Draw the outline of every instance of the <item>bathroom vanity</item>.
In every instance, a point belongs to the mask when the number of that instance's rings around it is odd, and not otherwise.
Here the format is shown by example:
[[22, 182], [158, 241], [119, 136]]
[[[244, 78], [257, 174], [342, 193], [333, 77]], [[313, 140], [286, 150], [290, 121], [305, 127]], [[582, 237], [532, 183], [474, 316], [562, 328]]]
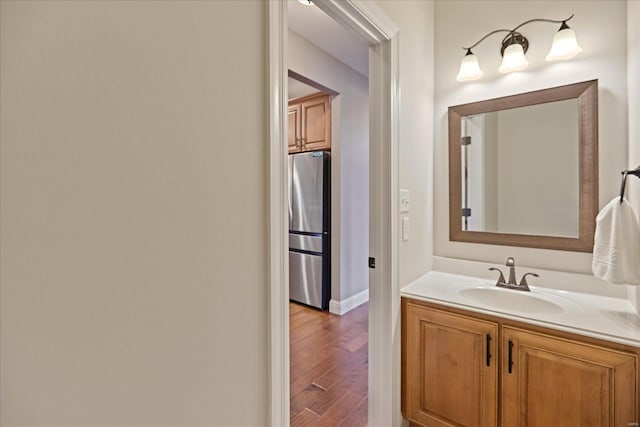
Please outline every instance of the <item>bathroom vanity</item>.
[[[556, 271], [533, 281], [550, 287], [528, 286], [525, 277], [538, 273], [526, 273], [517, 284], [514, 259], [508, 258], [506, 265], [510, 270], [508, 281], [501, 271], [497, 281], [434, 271], [401, 289], [402, 331], [402, 413], [415, 426], [438, 427], [627, 427], [640, 425], [640, 317], [629, 301], [601, 283], [591, 284], [592, 277], [561, 281], [562, 272]], [[462, 246], [472, 244], [510, 246], [590, 254], [593, 250], [595, 225], [599, 205], [598, 126], [598, 80], [592, 80], [448, 107], [449, 241]], [[448, 255], [467, 265], [487, 260], [480, 245], [471, 258], [457, 253], [457, 249], [447, 248]]]
[[640, 319], [627, 301], [615, 298], [533, 287], [529, 293], [497, 288], [493, 281], [439, 272], [431, 272], [402, 289], [402, 413], [414, 426], [527, 427], [569, 426], [592, 427], [618, 427], [637, 426], [640, 419], [640, 394], [638, 377], [640, 353]]

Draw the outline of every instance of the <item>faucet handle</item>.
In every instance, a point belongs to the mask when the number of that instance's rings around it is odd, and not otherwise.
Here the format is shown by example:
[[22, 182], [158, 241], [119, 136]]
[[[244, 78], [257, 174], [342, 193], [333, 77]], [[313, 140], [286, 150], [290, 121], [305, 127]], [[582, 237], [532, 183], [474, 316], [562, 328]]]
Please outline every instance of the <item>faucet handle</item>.
[[522, 277], [521, 281], [519, 286], [527, 287], [528, 289], [528, 283], [526, 279], [526, 276], [530, 275], [534, 277], [539, 277], [539, 275], [535, 273], [529, 272], [530, 273], [525, 273]]
[[490, 271], [498, 271], [500, 275], [499, 276], [497, 283], [498, 284], [502, 284], [506, 283], [505, 280], [504, 276], [501, 270], [497, 268], [493, 267], [489, 268]]

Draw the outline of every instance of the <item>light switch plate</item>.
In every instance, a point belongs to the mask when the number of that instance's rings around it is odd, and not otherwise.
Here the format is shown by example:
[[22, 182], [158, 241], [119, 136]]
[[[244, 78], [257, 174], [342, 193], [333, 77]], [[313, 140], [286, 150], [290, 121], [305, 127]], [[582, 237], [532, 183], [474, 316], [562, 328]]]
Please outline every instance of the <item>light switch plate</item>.
[[409, 240], [410, 228], [410, 226], [409, 217], [403, 217], [402, 220], [402, 240], [405, 241]]
[[400, 203], [400, 211], [401, 213], [405, 213], [409, 212], [410, 204], [410, 193], [408, 189], [400, 189], [400, 193], [399, 197]]

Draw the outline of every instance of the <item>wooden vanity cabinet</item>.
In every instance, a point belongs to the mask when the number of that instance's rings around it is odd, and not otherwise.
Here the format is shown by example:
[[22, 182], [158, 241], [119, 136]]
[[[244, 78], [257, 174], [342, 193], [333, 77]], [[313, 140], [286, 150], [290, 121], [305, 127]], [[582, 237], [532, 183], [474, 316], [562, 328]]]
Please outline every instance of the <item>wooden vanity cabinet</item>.
[[502, 426], [548, 427], [617, 427], [637, 425], [638, 399], [636, 383], [637, 357], [627, 353], [512, 327], [504, 326], [502, 330], [502, 343], [508, 357], [503, 357], [501, 384], [502, 390]]
[[289, 153], [310, 151], [327, 150], [331, 150], [331, 117], [330, 96], [322, 93], [294, 100], [289, 103], [288, 110], [288, 145]]
[[498, 324], [424, 307], [417, 304], [407, 303], [406, 307], [405, 349], [407, 378], [403, 400], [405, 406], [405, 417], [423, 426], [450, 426], [493, 427], [497, 426], [497, 407], [498, 371], [497, 344]]
[[637, 426], [640, 419], [638, 376], [640, 349], [588, 338], [508, 320], [403, 298], [402, 303], [402, 414], [412, 422], [412, 426], [438, 427], [442, 426], [489, 427], [620, 427]]

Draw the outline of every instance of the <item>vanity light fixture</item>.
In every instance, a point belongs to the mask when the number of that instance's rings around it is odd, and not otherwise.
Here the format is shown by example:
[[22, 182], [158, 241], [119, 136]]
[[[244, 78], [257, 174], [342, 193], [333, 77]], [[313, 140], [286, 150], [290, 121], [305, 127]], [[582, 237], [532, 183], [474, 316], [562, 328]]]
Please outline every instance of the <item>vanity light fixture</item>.
[[466, 81], [479, 79], [483, 74], [482, 70], [480, 69], [478, 59], [476, 55], [472, 53], [471, 49], [467, 49], [467, 53], [463, 58], [461, 63], [459, 72], [456, 78], [459, 81]]
[[554, 37], [550, 51], [546, 57], [546, 61], [564, 60], [572, 58], [582, 51], [576, 40], [575, 32], [565, 23], [575, 16], [573, 15], [564, 20], [534, 19], [523, 22], [511, 30], [501, 29], [488, 33], [477, 42], [469, 47], [463, 47], [466, 53], [461, 62], [459, 72], [455, 80], [462, 82], [479, 79], [483, 74], [476, 55], [471, 50], [491, 35], [501, 32], [509, 33], [503, 38], [500, 52], [503, 59], [498, 71], [505, 73], [524, 70], [528, 65], [525, 55], [529, 47], [529, 41], [517, 30], [527, 24], [534, 22], [540, 22], [561, 23], [560, 28]]
[[311, 6], [309, 5], [313, 5], [313, 2], [310, 0], [298, 0], [298, 2], [304, 5]]
[[505, 73], [524, 70], [528, 66], [528, 62], [525, 57], [525, 48], [528, 48], [528, 40], [518, 33], [512, 31], [503, 42], [503, 46], [501, 50], [501, 54], [503, 58], [501, 65], [498, 72]]
[[569, 27], [566, 23], [566, 21], [563, 21], [559, 31], [555, 34], [550, 52], [546, 57], [546, 61], [564, 60], [572, 58], [582, 52], [582, 48], [578, 45], [574, 30]]

